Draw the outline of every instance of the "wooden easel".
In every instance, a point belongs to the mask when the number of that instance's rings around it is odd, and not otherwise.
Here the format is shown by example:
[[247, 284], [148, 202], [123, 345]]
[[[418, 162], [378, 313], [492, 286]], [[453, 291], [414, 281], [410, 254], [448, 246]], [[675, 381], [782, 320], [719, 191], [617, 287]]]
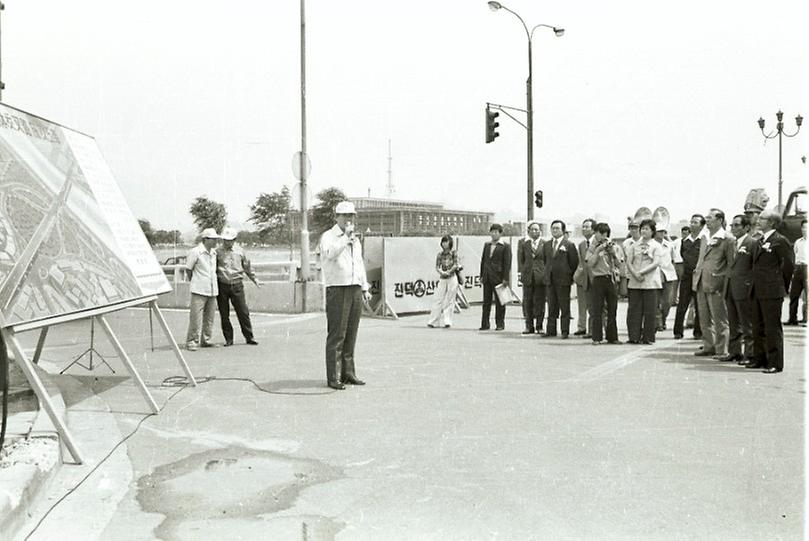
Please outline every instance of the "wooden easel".
[[[72, 314], [38, 321], [6, 326], [5, 319], [0, 313], [0, 330], [7, 345], [24, 374], [72, 457], [78, 464], [82, 464], [83, 460], [72, 435], [67, 427], [59, 417], [37, 371], [36, 367], [43, 349], [49, 328], [54, 325], [71, 321], [90, 318], [102, 328], [116, 352], [134, 380], [152, 413], [157, 414], [160, 410], [140, 375], [105, 318], [105, 314], [148, 303], [151, 312], [157, 319], [191, 385], [196, 386], [197, 384], [156, 302], [157, 296], [149, 297], [136, 299], [113, 305], [87, 310], [78, 314]], [[27, 357], [17, 337], [18, 333], [41, 329], [33, 359]]]

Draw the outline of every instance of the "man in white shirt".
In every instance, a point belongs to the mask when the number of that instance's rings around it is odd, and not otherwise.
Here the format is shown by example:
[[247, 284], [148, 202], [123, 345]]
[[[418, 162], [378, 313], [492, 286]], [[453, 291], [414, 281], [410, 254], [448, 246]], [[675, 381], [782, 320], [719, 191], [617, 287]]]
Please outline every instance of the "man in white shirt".
[[801, 323], [806, 323], [807, 319], [807, 254], [806, 250], [807, 230], [807, 221], [805, 218], [801, 223], [802, 237], [798, 238], [793, 245], [794, 253], [794, 269], [789, 292], [789, 320], [784, 324], [791, 325], [796, 325], [799, 323], [797, 319], [798, 305], [801, 298], [803, 302]]
[[326, 361], [327, 383], [330, 388], [341, 390], [345, 389], [345, 384], [364, 385], [364, 381], [357, 379], [355, 372], [354, 351], [363, 303], [370, 300], [369, 285], [367, 281], [359, 238], [354, 233], [355, 208], [353, 202], [343, 201], [335, 206], [336, 224], [322, 235], [319, 243], [324, 284], [326, 288], [326, 306], [327, 324]]
[[656, 321], [657, 331], [665, 331], [667, 327], [666, 323], [672, 304], [674, 304], [674, 295], [678, 288], [678, 276], [673, 261], [673, 242], [667, 239], [667, 231], [664, 227], [664, 224], [660, 224], [655, 233], [655, 239], [663, 248], [660, 265], [660, 271], [663, 278], [661, 282], [663, 287], [658, 297], [658, 313]]
[[190, 289], [191, 297], [189, 311], [189, 324], [186, 340], [186, 346], [189, 351], [195, 351], [199, 347], [214, 347], [211, 341], [213, 324], [217, 305], [218, 286], [216, 272], [216, 246], [219, 236], [213, 228], [207, 228], [202, 231], [200, 243], [189, 251], [186, 260], [186, 266], [190, 275]]

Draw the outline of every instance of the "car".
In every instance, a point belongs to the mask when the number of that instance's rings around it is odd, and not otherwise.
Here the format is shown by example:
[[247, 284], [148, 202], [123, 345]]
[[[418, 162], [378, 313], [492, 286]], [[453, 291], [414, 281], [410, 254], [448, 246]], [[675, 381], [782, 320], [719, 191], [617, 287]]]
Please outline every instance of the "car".
[[180, 256], [175, 256], [169, 257], [164, 261], [163, 261], [162, 265], [178, 265], [186, 263], [186, 258], [185, 254]]
[[782, 216], [783, 220], [779, 232], [785, 236], [790, 242], [794, 242], [802, 236], [801, 227], [801, 222], [806, 219], [807, 209], [809, 205], [807, 191], [807, 187], [799, 187], [789, 194]]

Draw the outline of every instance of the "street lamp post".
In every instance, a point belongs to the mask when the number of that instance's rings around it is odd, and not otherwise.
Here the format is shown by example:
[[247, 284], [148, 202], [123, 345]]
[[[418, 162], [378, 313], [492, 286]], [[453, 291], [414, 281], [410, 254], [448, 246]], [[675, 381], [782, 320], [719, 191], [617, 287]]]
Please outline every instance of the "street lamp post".
[[564, 29], [544, 24], [535, 25], [530, 31], [520, 15], [498, 2], [489, 0], [488, 5], [493, 12], [502, 9], [514, 15], [521, 23], [525, 30], [528, 41], [528, 77], [526, 81], [526, 112], [527, 120], [526, 124], [527, 132], [527, 220], [532, 220], [534, 216], [533, 196], [534, 192], [533, 149], [533, 109], [532, 86], [532, 40], [533, 32], [538, 28], [542, 27], [551, 29], [557, 37], [561, 37], [564, 33]]
[[779, 151], [778, 154], [778, 209], [783, 210], [782, 191], [782, 136], [794, 137], [799, 133], [802, 123], [803, 117], [799, 114], [795, 119], [797, 130], [792, 134], [784, 133], [783, 112], [779, 110], [776, 114], [777, 120], [776, 129], [775, 133], [771, 132], [768, 134], [764, 133], [765, 121], [761, 116], [757, 122], [765, 139], [773, 139], [778, 136]]

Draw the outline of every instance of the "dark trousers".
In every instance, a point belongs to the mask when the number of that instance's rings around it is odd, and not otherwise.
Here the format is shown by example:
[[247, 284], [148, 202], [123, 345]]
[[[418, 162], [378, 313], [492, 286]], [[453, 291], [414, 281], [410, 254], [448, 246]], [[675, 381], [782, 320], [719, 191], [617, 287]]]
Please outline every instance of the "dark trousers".
[[655, 342], [656, 324], [656, 319], [659, 289], [637, 289], [629, 288], [628, 317], [628, 339], [633, 342], [638, 342], [642, 341], [651, 342]]
[[483, 296], [481, 320], [481, 328], [486, 329], [490, 329], [490, 316], [492, 300], [493, 297], [496, 305], [495, 310], [495, 319], [496, 327], [500, 328], [504, 328], [506, 307], [500, 303], [495, 291], [495, 287], [499, 283], [492, 283], [487, 280], [483, 280]]
[[756, 364], [783, 370], [783, 330], [781, 320], [781, 314], [783, 302], [783, 298], [767, 299], [759, 299], [754, 297], [752, 311], [753, 335], [753, 359]]
[[354, 351], [362, 309], [362, 291], [359, 285], [350, 286], [328, 286], [326, 292], [327, 339], [326, 344], [326, 364], [327, 382], [334, 383], [345, 381], [349, 377], [355, 377]]
[[546, 335], [553, 336], [557, 334], [557, 318], [561, 318], [560, 325], [562, 334], [565, 335], [569, 334], [570, 320], [570, 303], [571, 285], [562, 285], [552, 282], [546, 289], [548, 300], [548, 321], [546, 329]]
[[523, 306], [526, 330], [533, 331], [538, 330], [542, 330], [545, 313], [546, 292], [546, 288], [544, 284], [533, 284], [531, 285], [523, 285]]
[[699, 317], [699, 312], [697, 308], [696, 297], [695, 293], [692, 289], [692, 274], [683, 274], [683, 278], [679, 282], [678, 302], [673, 331], [673, 335], [684, 335], [684, 321], [690, 304], [694, 299], [694, 336], [697, 337], [701, 336]]
[[219, 292], [217, 298], [217, 303], [220, 316], [222, 331], [226, 342], [232, 342], [234, 335], [233, 328], [229, 319], [229, 305], [232, 304], [238, 320], [244, 338], [249, 341], [253, 339], [253, 334], [249, 312], [246, 302], [244, 292], [244, 284], [240, 281], [230, 285], [219, 280], [218, 284]]
[[805, 322], [807, 319], [807, 308], [806, 304], [807, 296], [806, 294], [807, 290], [807, 265], [796, 265], [793, 274], [789, 292], [789, 322], [793, 323], [798, 321], [797, 314], [799, 302], [803, 298], [803, 307], [801, 320]]
[[591, 333], [593, 341], [603, 341], [603, 321], [604, 309], [606, 305], [606, 341], [614, 342], [618, 340], [616, 317], [618, 296], [616, 286], [609, 276], [595, 276], [592, 281], [588, 293], [592, 294], [591, 315], [592, 320]]
[[729, 329], [728, 352], [729, 355], [742, 355], [751, 359], [753, 355], [752, 314], [752, 300], [748, 298], [740, 299], [733, 299], [732, 295], [728, 294], [726, 298], [726, 302], [728, 314]]

